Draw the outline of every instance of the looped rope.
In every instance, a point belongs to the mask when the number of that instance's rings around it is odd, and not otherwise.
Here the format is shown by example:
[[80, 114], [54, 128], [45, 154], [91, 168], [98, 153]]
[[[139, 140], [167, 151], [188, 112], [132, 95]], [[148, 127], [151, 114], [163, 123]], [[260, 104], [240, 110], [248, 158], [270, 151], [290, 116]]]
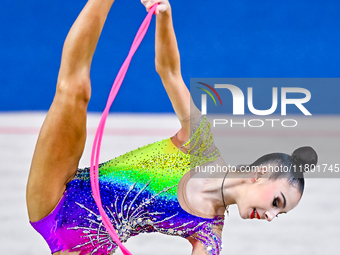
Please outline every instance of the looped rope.
[[94, 199], [97, 205], [104, 225], [107, 231], [110, 235], [112, 239], [120, 248], [124, 255], [133, 255], [125, 247], [121, 242], [109, 218], [103, 209], [100, 195], [99, 184], [99, 174], [98, 170], [99, 166], [99, 159], [101, 144], [102, 139], [105, 125], [109, 112], [111, 106], [118, 92], [123, 81], [132, 58], [144, 37], [147, 31], [151, 21], [154, 13], [158, 5], [158, 3], [150, 8], [149, 12], [143, 22], [139, 29], [133, 42], [130, 50], [128, 55], [123, 64], [114, 82], [108, 98], [107, 104], [104, 110], [99, 124], [96, 132], [92, 149], [90, 169], [90, 173], [91, 185]]

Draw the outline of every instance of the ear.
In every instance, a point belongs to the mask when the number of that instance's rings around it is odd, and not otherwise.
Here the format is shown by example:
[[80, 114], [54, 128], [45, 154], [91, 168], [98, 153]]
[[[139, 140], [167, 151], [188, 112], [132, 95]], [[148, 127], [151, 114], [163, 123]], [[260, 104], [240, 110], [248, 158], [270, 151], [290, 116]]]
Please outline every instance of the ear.
[[266, 175], [267, 171], [267, 168], [264, 166], [259, 166], [256, 170], [255, 169], [253, 173], [252, 171], [252, 175], [251, 182], [254, 183], [256, 182], [265, 175]]

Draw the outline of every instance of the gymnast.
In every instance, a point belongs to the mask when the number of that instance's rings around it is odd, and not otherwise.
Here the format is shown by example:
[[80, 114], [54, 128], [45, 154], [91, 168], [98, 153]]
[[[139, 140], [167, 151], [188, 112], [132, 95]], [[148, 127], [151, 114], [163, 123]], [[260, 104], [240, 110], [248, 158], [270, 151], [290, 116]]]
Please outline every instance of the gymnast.
[[[103, 207], [115, 229], [121, 242], [126, 242], [130, 237], [143, 233], [158, 232], [164, 234], [186, 238], [192, 245], [192, 255], [221, 255], [221, 235], [224, 222], [224, 215], [229, 205], [236, 204], [242, 219], [259, 219], [271, 221], [280, 214], [292, 210], [300, 201], [304, 188], [303, 172], [299, 171], [283, 172], [270, 172], [268, 166], [284, 166], [292, 168], [306, 165], [310, 167], [317, 162], [317, 155], [311, 147], [302, 147], [295, 150], [292, 155], [273, 153], [260, 157], [251, 166], [257, 170], [252, 172], [232, 171], [217, 172], [212, 175], [195, 178], [195, 166], [227, 166], [214, 143], [210, 125], [193, 103], [188, 90], [182, 79], [180, 65], [180, 57], [172, 22], [171, 8], [168, 0], [141, 0], [148, 11], [157, 2], [156, 17], [156, 50], [155, 65], [181, 125], [181, 129], [173, 137], [139, 148], [101, 164], [99, 168], [99, 184]], [[78, 164], [83, 152], [86, 138], [86, 124], [87, 108], [91, 94], [90, 68], [93, 55], [106, 18], [114, 0], [88, 0], [68, 34], [63, 49], [55, 96], [40, 132], [33, 157], [27, 187], [27, 205], [30, 223], [41, 234], [48, 244], [52, 254], [96, 255], [113, 254], [118, 247], [106, 230], [93, 198], [90, 181], [89, 168], [79, 169]]]

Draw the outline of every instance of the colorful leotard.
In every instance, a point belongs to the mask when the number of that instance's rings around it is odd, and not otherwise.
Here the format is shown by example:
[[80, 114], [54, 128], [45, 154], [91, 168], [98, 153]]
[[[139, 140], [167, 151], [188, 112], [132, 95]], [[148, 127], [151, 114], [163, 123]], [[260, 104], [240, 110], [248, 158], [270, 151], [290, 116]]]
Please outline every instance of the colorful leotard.
[[[190, 169], [216, 159], [219, 155], [219, 151], [214, 145], [209, 123], [204, 116], [198, 123], [189, 141], [190, 147], [188, 153], [184, 153], [173, 144], [170, 138], [139, 148], [100, 165], [99, 172], [100, 188], [103, 207], [114, 226], [121, 241], [125, 242], [132, 236], [142, 233], [157, 232], [169, 235], [180, 236], [184, 238], [192, 237], [201, 242], [209, 255], [218, 255], [221, 249], [221, 237], [214, 231], [215, 227], [222, 229], [224, 217], [220, 216], [210, 219], [195, 216], [183, 210], [179, 203], [177, 195], [177, 188], [181, 179]], [[79, 251], [81, 255], [89, 254], [98, 255], [111, 254], [116, 250], [117, 246], [112, 240], [102, 223], [97, 207], [93, 199], [89, 177], [89, 168], [78, 170], [73, 180], [67, 186], [64, 196], [54, 211], [39, 222], [31, 223], [36, 230], [41, 233], [50, 246], [52, 253], [60, 250]]]

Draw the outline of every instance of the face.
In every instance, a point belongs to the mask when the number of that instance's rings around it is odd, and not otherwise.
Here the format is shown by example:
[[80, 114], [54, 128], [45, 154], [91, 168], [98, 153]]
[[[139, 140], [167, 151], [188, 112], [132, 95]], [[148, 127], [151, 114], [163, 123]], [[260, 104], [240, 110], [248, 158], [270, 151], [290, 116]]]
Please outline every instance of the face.
[[268, 178], [258, 178], [260, 179], [251, 178], [249, 182], [248, 186], [243, 194], [242, 198], [237, 202], [240, 215], [243, 219], [263, 219], [271, 221], [277, 216], [282, 213], [286, 213], [294, 208], [298, 203], [301, 197], [301, 193], [299, 192], [298, 188], [288, 184], [286, 179], [269, 180]]

